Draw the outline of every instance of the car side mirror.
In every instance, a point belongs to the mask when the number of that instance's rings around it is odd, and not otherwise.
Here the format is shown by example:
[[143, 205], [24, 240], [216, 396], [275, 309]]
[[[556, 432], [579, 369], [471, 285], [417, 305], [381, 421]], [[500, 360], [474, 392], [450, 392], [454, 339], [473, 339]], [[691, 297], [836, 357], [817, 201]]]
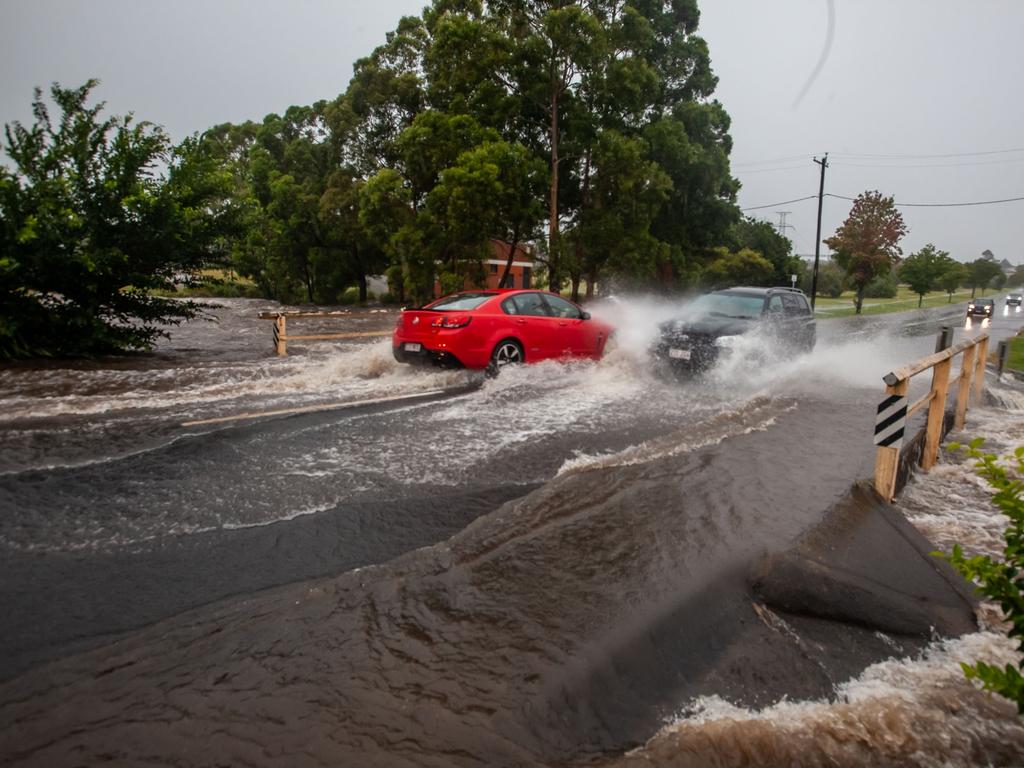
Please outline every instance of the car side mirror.
[[591, 317], [590, 313], [586, 312], [587, 311], [582, 311], [580, 317], [580, 319], [585, 320], [589, 320]]

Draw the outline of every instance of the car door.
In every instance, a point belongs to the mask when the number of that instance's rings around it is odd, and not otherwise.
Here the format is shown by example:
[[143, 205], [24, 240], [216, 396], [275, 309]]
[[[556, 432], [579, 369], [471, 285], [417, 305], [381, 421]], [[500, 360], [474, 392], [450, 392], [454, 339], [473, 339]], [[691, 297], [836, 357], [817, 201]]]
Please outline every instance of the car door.
[[517, 338], [523, 343], [526, 361], [534, 362], [554, 356], [552, 341], [554, 319], [548, 306], [539, 292], [525, 292], [514, 294], [501, 303], [508, 318], [508, 334]]
[[801, 295], [794, 293], [781, 295], [785, 317], [785, 334], [787, 343], [802, 349], [809, 349], [814, 347], [814, 326], [809, 306], [805, 298]]
[[593, 330], [593, 324], [588, 324], [583, 318], [583, 314], [578, 306], [560, 297], [544, 293], [543, 298], [551, 310], [553, 322], [551, 333], [551, 345], [554, 356], [593, 356], [597, 350], [597, 342], [589, 331]]

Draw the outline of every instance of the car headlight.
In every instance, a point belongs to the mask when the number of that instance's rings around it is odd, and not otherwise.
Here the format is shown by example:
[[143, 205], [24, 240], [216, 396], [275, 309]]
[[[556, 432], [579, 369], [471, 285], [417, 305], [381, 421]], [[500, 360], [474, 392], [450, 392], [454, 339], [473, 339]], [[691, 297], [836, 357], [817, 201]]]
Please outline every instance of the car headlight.
[[724, 335], [716, 338], [714, 342], [716, 347], [727, 349], [734, 349], [740, 343], [741, 335]]

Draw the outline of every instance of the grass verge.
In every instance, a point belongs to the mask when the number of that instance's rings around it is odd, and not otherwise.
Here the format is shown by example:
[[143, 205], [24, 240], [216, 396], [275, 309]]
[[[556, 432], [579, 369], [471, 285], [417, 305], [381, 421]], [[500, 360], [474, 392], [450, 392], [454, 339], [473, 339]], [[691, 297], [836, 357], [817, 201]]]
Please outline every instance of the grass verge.
[[[918, 308], [918, 295], [901, 286], [895, 298], [864, 299], [862, 314], [869, 315], [908, 311]], [[849, 291], [844, 293], [838, 298], [817, 297], [816, 302], [815, 313], [818, 318], [846, 317], [855, 315], [855, 293]], [[934, 308], [967, 301], [971, 298], [970, 291], [960, 291], [950, 296], [944, 292], [932, 292], [924, 296], [921, 308]]]

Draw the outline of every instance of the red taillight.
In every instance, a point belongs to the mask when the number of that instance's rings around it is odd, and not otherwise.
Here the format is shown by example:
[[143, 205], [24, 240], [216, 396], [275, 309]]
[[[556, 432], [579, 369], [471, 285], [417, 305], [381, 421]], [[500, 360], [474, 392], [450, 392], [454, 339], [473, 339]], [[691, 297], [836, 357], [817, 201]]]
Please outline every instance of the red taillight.
[[444, 329], [455, 329], [464, 327], [468, 325], [472, 318], [469, 316], [443, 316], [432, 322], [432, 327]]

